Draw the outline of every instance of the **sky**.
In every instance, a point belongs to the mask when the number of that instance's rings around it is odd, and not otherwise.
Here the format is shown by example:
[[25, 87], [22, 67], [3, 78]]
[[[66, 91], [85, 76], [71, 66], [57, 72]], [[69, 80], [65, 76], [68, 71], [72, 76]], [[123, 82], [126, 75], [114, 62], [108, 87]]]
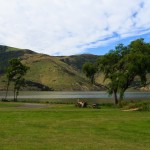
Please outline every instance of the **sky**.
[[138, 38], [144, 38], [146, 42], [150, 42], [150, 0], [0, 0], [0, 45], [5, 45], [20, 48], [26, 49], [30, 49], [39, 53], [58, 56], [63, 55], [72, 55], [76, 54], [89, 53], [93, 54], [102, 55], [106, 53], [111, 49], [113, 49], [117, 44], [122, 43], [126, 45], [132, 41]]

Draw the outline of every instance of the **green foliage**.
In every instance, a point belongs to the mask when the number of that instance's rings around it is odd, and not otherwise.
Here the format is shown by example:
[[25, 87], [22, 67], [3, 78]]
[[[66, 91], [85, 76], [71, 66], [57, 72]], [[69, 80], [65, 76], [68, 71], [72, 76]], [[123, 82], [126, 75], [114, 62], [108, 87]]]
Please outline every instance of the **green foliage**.
[[85, 64], [84, 62], [82, 69], [84, 73], [85, 73], [88, 78], [90, 78], [92, 85], [94, 82], [94, 76], [97, 71], [97, 66], [94, 64], [90, 62], [86, 62]]
[[139, 107], [139, 111], [150, 111], [150, 103], [149, 105], [145, 105], [140, 108]]
[[[23, 77], [26, 73], [29, 68], [29, 67], [26, 66], [22, 64], [20, 59], [14, 58], [15, 59], [11, 59], [9, 62], [9, 66], [7, 70], [7, 81], [8, 79], [7, 88], [6, 94], [8, 91], [8, 89], [10, 82], [14, 82], [14, 101], [17, 101], [17, 97], [19, 93], [20, 88], [24, 85], [25, 81], [25, 79]], [[6, 100], [7, 95], [7, 93], [5, 98]]]
[[136, 100], [132, 101], [127, 101], [121, 102], [121, 104], [122, 108], [127, 110], [130, 109], [128, 110], [133, 109], [137, 109], [139, 111], [150, 111], [150, 101], [148, 100]]
[[110, 81], [108, 85], [108, 90], [109, 94], [114, 94], [115, 98], [115, 103], [118, 104], [118, 99], [117, 94], [118, 92], [120, 96], [120, 100], [122, 100], [124, 95], [124, 93], [129, 86], [131, 85], [134, 80], [135, 77], [139, 76], [141, 80], [141, 84], [145, 84], [146, 82], [146, 76], [148, 72], [149, 74], [150, 68], [150, 45], [149, 43], [145, 43], [143, 39], [139, 39], [132, 42], [127, 46], [120, 44], [114, 49], [116, 50], [111, 50], [109, 53], [98, 59], [98, 66], [99, 70], [103, 72], [105, 76], [104, 80], [105, 79], [109, 79]]

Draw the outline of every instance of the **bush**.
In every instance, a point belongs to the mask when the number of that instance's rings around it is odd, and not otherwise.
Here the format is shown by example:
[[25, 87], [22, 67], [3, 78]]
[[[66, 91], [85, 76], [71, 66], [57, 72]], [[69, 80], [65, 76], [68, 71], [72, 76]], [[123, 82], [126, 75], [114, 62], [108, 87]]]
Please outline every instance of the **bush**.
[[2, 98], [1, 101], [4, 102], [9, 102], [9, 100]]
[[125, 109], [131, 109], [138, 108], [139, 111], [150, 111], [150, 100], [143, 100], [145, 101], [141, 100], [140, 101], [136, 101], [124, 102], [122, 104], [122, 108]]

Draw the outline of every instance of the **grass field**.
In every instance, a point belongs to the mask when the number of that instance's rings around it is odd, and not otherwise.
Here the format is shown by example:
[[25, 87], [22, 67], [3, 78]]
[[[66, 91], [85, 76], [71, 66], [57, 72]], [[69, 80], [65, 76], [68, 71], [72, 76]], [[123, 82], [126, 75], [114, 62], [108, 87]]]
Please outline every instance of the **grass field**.
[[6, 103], [0, 102], [0, 150], [66, 150], [130, 150], [134, 149], [139, 150], [150, 150], [150, 112], [138, 112], [140, 111], [126, 112], [120, 110], [120, 109], [113, 107], [109, 107], [104, 106], [100, 109], [96, 109], [86, 108], [83, 109], [79, 108], [75, 108], [74, 105], [47, 104], [43, 105], [31, 105], [32, 107], [23, 103]]

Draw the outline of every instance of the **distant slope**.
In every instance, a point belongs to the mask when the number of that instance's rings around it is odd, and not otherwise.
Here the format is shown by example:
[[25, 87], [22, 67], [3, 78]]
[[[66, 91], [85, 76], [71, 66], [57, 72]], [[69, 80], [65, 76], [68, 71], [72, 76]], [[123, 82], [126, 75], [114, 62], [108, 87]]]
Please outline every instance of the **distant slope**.
[[50, 90], [71, 91], [75, 90], [78, 91], [83, 90], [81, 91], [90, 90], [101, 90], [100, 88], [95, 86], [91, 85], [88, 79], [82, 74], [80, 69], [81, 69], [82, 64], [86, 61], [91, 61], [91, 57], [93, 62], [94, 60], [95, 62], [96, 56], [91, 55], [82, 55], [67, 57], [55, 57], [36, 53], [30, 50], [23, 49], [19, 49], [5, 46], [0, 46], [0, 89], [2, 90], [4, 89], [6, 77], [5, 76], [5, 72], [8, 65], [8, 61], [13, 58], [21, 58], [23, 63], [30, 67], [30, 69], [26, 76], [27, 83], [27, 87], [23, 89], [26, 90]]
[[80, 54], [82, 55], [78, 55], [66, 56], [62, 56], [58, 57], [59, 59], [65, 63], [66, 63], [71, 66], [79, 70], [83, 69], [82, 68], [82, 65], [86, 62], [90, 62], [95, 63], [98, 57], [97, 55], [87, 54]]
[[24, 49], [20, 49], [6, 46], [0, 45], [0, 74], [6, 73], [5, 72], [7, 67], [10, 59], [15, 58], [21, 57], [25, 54], [34, 54], [36, 53], [30, 50]]

